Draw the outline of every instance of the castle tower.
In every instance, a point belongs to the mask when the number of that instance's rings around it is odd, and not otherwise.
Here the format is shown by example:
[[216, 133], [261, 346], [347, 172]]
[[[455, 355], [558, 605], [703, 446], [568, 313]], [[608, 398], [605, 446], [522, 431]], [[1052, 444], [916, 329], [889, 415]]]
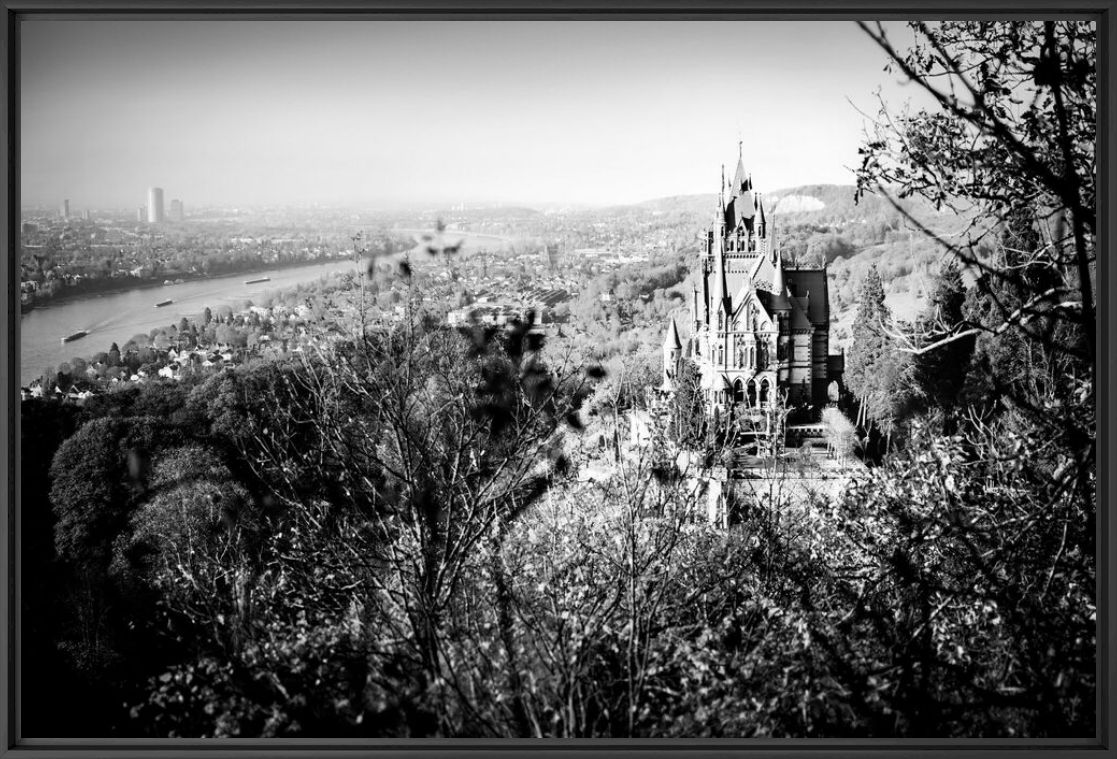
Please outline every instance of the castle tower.
[[663, 389], [668, 390], [674, 389], [674, 383], [677, 376], [680, 362], [682, 358], [683, 347], [674, 317], [672, 317], [666, 334], [663, 346]]
[[742, 141], [731, 181], [727, 181], [726, 167], [722, 165], [716, 215], [707, 231], [705, 249], [699, 253], [691, 298], [692, 337], [686, 345], [680, 338], [675, 319], [669, 322], [663, 344], [663, 391], [673, 392], [684, 352], [694, 361], [707, 414], [733, 420], [737, 434], [757, 436], [774, 435], [770, 415], [783, 397], [799, 407], [819, 406], [819, 387], [824, 392], [834, 363], [836, 374], [841, 372], [840, 362], [828, 359], [829, 304], [825, 268], [785, 267], [780, 254], [775, 221], [744, 165]]

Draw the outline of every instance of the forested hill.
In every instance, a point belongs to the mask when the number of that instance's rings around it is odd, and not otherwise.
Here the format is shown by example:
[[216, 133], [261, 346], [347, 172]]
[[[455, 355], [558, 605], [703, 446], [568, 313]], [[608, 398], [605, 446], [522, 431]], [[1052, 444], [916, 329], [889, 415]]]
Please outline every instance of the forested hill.
[[[899, 222], [904, 218], [885, 197], [869, 195], [855, 200], [855, 187], [851, 184], [811, 184], [761, 193], [768, 211], [780, 219], [786, 219], [796, 223], [871, 223], [880, 221]], [[631, 208], [656, 213], [693, 213], [696, 219], [706, 220], [716, 207], [717, 195], [713, 193], [672, 196], [648, 200], [637, 204]], [[899, 202], [902, 207], [922, 223], [937, 226], [947, 215], [935, 211], [929, 204], [917, 199], [906, 199]]]

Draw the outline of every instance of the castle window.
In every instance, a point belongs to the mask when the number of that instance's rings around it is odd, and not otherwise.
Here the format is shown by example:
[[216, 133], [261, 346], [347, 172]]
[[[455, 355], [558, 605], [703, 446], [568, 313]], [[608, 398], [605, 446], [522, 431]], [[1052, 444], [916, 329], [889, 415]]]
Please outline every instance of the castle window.
[[724, 348], [719, 347], [718, 352], [718, 364], [724, 364]]

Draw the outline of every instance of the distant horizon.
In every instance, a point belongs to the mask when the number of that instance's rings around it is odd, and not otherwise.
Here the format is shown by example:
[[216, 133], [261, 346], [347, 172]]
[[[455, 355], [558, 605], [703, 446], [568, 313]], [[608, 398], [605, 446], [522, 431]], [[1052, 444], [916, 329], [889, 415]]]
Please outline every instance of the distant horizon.
[[[254, 204], [238, 203], [215, 203], [199, 202], [192, 204], [180, 198], [187, 211], [188, 218], [191, 211], [228, 210], [280, 210], [287, 209], [308, 210], [316, 208], [337, 211], [431, 211], [452, 210], [463, 203], [424, 203], [419, 201], [399, 204], [394, 206], [360, 204], [348, 205], [336, 203], [310, 202], [281, 202]], [[604, 202], [593, 203], [583, 202], [546, 201], [540, 202], [515, 201], [501, 202], [464, 201], [465, 210], [485, 210], [503, 208], [519, 208], [542, 211], [560, 208], [602, 209], [612, 207], [631, 207], [676, 198], [694, 198], [717, 195], [717, 190], [708, 192], [678, 193], [647, 198], [631, 202], [618, 203]], [[855, 188], [855, 182], [807, 182], [803, 184], [769, 190], [757, 189], [758, 196], [773, 196], [810, 187], [842, 187]], [[141, 206], [127, 207], [88, 207], [76, 206], [71, 202], [70, 215], [78, 218], [83, 211], [110, 213], [133, 213]], [[21, 212], [39, 211], [56, 213], [63, 202], [68, 199], [64, 198], [54, 205], [43, 203], [21, 205]], [[168, 219], [166, 223], [175, 223]]]
[[[850, 21], [307, 21], [107, 19], [30, 18], [20, 28], [21, 207], [53, 207], [68, 197], [73, 208], [137, 208], [153, 185], [193, 206], [303, 205], [407, 207], [437, 205], [629, 205], [653, 198], [716, 192], [722, 163], [731, 174], [740, 151], [759, 188], [850, 182], [866, 114], [876, 110], [875, 90], [893, 105], [918, 94], [884, 69], [884, 54]], [[899, 43], [908, 32], [901, 24], [889, 24]]]

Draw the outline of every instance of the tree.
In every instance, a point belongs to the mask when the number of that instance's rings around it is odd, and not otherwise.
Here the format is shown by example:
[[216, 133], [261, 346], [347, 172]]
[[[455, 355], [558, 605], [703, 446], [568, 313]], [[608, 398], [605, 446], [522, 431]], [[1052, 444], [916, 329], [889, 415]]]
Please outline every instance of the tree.
[[706, 408], [701, 385], [701, 377], [697, 365], [690, 358], [684, 358], [679, 365], [678, 375], [675, 380], [675, 392], [673, 397], [671, 413], [671, 428], [674, 439], [681, 446], [687, 448], [696, 448], [706, 437]]
[[928, 326], [925, 340], [940, 344], [935, 349], [917, 355], [915, 371], [921, 394], [931, 404], [948, 412], [954, 410], [967, 377], [971, 357], [974, 347], [974, 336], [967, 335], [954, 340], [947, 340], [965, 328], [965, 306], [967, 295], [960, 269], [954, 261], [947, 261], [938, 275], [928, 314], [923, 319]]
[[[220, 676], [221, 692], [252, 693], [264, 677], [266, 698], [282, 699], [284, 724], [337, 719], [352, 729], [366, 713], [365, 703], [383, 701], [383, 707], [370, 707], [369, 728], [427, 734], [483, 730], [470, 699], [456, 689], [465, 674], [445, 651], [448, 642], [474, 633], [458, 604], [479, 552], [504, 541], [507, 530], [565, 471], [562, 430], [580, 428], [576, 413], [582, 379], [553, 377], [539, 359], [540, 340], [524, 325], [512, 325], [503, 335], [481, 332], [469, 335], [424, 322], [401, 324], [387, 334], [370, 334], [301, 360], [267, 362], [215, 376], [190, 397], [209, 416], [211, 439], [233, 449], [265, 490], [273, 521], [259, 546], [265, 571], [250, 575], [243, 589], [261, 615], [233, 660], [239, 674]], [[324, 666], [352, 707], [314, 715], [279, 693], [319, 691], [323, 669], [299, 675], [307, 634], [323, 642]], [[219, 651], [235, 620], [210, 612], [195, 620], [194, 628], [212, 652]], [[360, 671], [377, 673], [376, 696], [362, 695], [367, 679], [331, 669], [357, 667], [346, 658], [359, 640]], [[188, 599], [192, 591], [186, 576], [174, 580]], [[295, 618], [286, 596], [296, 597], [302, 613]], [[342, 621], [355, 608], [357, 629]], [[349, 629], [380, 631], [350, 638]], [[240, 729], [258, 729], [258, 722], [246, 721]]]
[[[986, 407], [997, 404], [1005, 396], [1016, 398], [1051, 398], [1057, 391], [1057, 377], [1076, 370], [1076, 361], [1065, 349], [1079, 340], [1077, 325], [1050, 312], [1031, 315], [1027, 331], [1007, 328], [1011, 319], [1030, 299], [1030, 293], [1043, 292], [1056, 285], [1057, 275], [1050, 268], [1034, 261], [1035, 251], [1043, 245], [1033, 213], [1025, 211], [1011, 215], [1004, 223], [995, 247], [989, 257], [991, 269], [982, 273], [967, 296], [964, 307], [967, 322], [975, 327], [975, 343], [972, 367], [965, 391], [968, 402]], [[998, 274], [1002, 270], [1008, 273], [1008, 277]]]
[[1048, 737], [1092, 734], [1095, 722], [1095, 660], [1093, 518], [1083, 494], [1093, 488], [1090, 482], [1071, 483], [1072, 493], [1048, 476], [1051, 447], [1037, 441], [1035, 428], [1017, 430], [998, 422], [979, 437], [945, 436], [932, 425], [918, 425], [910, 446], [853, 481], [836, 505], [837, 522], [829, 522], [818, 551], [796, 558], [794, 574], [801, 585], [815, 643], [832, 664], [825, 665], [847, 692], [863, 689], [852, 701], [870, 729], [893, 735], [1023, 735]]
[[[861, 151], [858, 191], [915, 195], [962, 214], [972, 222], [960, 239], [936, 238], [954, 260], [978, 276], [963, 306], [966, 327], [932, 339], [895, 328], [891, 334], [905, 352], [928, 356], [968, 337], [978, 340], [963, 401], [975, 407], [949, 436], [929, 418], [905, 453], [847, 495], [852, 527], [863, 528], [874, 569], [884, 594], [872, 602], [855, 582], [845, 590], [846, 607], [832, 609], [834, 618], [865, 619], [865, 633], [842, 639], [872, 641], [869, 629], [887, 616], [896, 632], [872, 643], [876, 658], [899, 679], [887, 686], [914, 716], [910, 729], [927, 735], [967, 714], [984, 715], [968, 730], [990, 734], [1064, 735], [1093, 733], [1096, 650], [1092, 604], [1096, 567], [1096, 428], [1094, 271], [1096, 263], [1095, 197], [1096, 31], [1093, 21], [911, 23], [916, 43], [907, 53], [895, 50], [881, 25], [862, 25], [903, 74], [932, 97], [933, 107], [916, 112], [890, 113], [886, 106]], [[956, 286], [948, 299], [957, 309]]]
[[844, 462], [853, 453], [856, 443], [856, 429], [852, 423], [838, 407], [833, 405], [827, 405], [822, 412], [822, 420], [827, 429], [829, 447], [840, 462]]
[[[994, 408], [1017, 410], [1061, 445], [1076, 464], [1071, 471], [1053, 470], [1052, 476], [1092, 478], [1095, 459], [1096, 422], [1088, 416], [1084, 427], [1066, 426], [1094, 396], [1096, 323], [1092, 278], [1096, 263], [1096, 30], [1093, 21], [998, 22], [911, 23], [917, 43], [906, 53], [894, 49], [882, 26], [861, 25], [884, 50], [893, 65], [932, 97], [934, 108], [892, 115], [882, 103], [882, 116], [863, 147], [858, 177], [858, 193], [895, 191], [902, 197], [915, 195], [965, 214], [973, 221], [961, 242], [936, 238], [957, 262], [979, 274], [975, 295], [969, 300], [967, 328], [931, 344], [907, 346], [913, 352], [929, 352], [945, 341], [978, 336], [974, 370], [986, 381], [969, 389], [988, 394]], [[968, 392], [970, 402], [984, 402]]]
[[[969, 234], [961, 244], [937, 238], [963, 265], [984, 272], [992, 267], [978, 255], [980, 241], [1018, 213], [1035, 211], [1044, 243], [1030, 253], [1034, 262], [1059, 274], [1056, 287], [1034, 292], [1005, 324], [1027, 333], [1029, 317], [1052, 311], [1079, 324], [1082, 340], [1063, 348], [1091, 361], [1095, 353], [1095, 310], [1093, 278], [1096, 261], [1096, 31], [1094, 21], [971, 21], [909, 24], [917, 42], [906, 52], [895, 49], [882, 25], [860, 25], [887, 54], [889, 63], [932, 97], [933, 108], [893, 115], [882, 102], [881, 115], [861, 150], [862, 162], [858, 170], [858, 193], [897, 191], [901, 198], [919, 194], [939, 208], [946, 206], [973, 219]], [[1019, 279], [1009, 268], [993, 265], [997, 277]], [[906, 214], [918, 230], [930, 231]]]
[[58, 519], [55, 538], [57, 551], [60, 556], [92, 571], [107, 567], [114, 540], [121, 533], [138, 495], [144, 492], [152, 460], [159, 448], [173, 440], [176, 436], [166, 422], [154, 417], [110, 418], [89, 421], [60, 446], [51, 465], [51, 500]]
[[857, 316], [853, 326], [853, 345], [848, 355], [844, 379], [848, 388], [859, 400], [861, 407], [860, 415], [866, 420], [877, 423], [890, 433], [896, 423], [905, 419], [910, 412], [913, 399], [911, 386], [912, 362], [910, 356], [898, 350], [889, 331], [891, 319], [886, 303], [883, 282], [874, 264], [869, 270], [861, 286]]
[[844, 378], [846, 385], [855, 396], [866, 398], [872, 393], [874, 382], [874, 370], [887, 349], [887, 342], [883, 327], [889, 316], [889, 311], [885, 303], [885, 294], [882, 281], [876, 266], [872, 265], [862, 282], [859, 293], [857, 315], [853, 327], [854, 345], [848, 356]]

